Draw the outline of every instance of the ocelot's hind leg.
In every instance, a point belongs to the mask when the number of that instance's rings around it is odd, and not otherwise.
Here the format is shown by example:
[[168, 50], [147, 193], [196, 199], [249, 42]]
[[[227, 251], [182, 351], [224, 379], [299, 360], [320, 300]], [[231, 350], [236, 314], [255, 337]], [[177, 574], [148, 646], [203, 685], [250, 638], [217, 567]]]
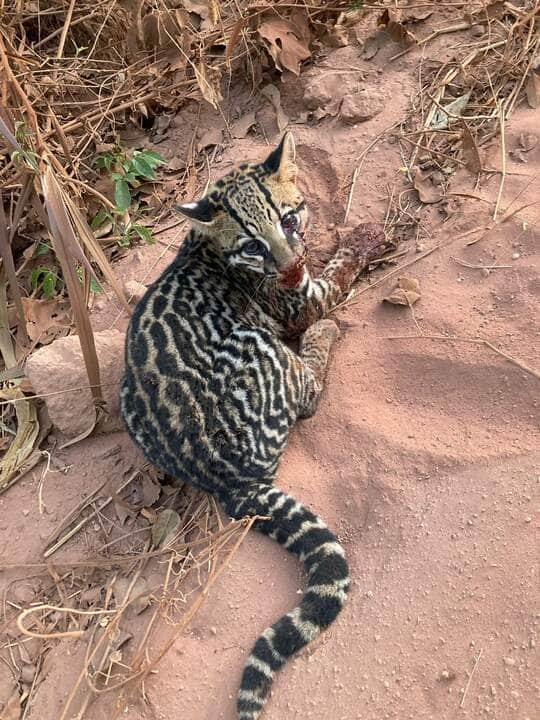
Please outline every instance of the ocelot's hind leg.
[[300, 357], [304, 364], [305, 370], [299, 410], [299, 418], [309, 418], [315, 411], [322, 391], [331, 347], [339, 336], [338, 326], [331, 320], [324, 319], [316, 322], [307, 329], [302, 338], [300, 350]]

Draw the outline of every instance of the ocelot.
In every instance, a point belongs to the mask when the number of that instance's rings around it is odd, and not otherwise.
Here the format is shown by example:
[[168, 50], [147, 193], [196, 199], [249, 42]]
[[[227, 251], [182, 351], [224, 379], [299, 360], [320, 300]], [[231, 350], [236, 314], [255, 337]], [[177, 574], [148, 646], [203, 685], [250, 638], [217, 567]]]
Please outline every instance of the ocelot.
[[[303, 562], [307, 575], [307, 587], [301, 603], [263, 632], [256, 642], [244, 670], [237, 699], [238, 720], [255, 720], [260, 714], [276, 670], [334, 621], [345, 601], [350, 581], [343, 547], [319, 517], [272, 484], [292, 424], [313, 414], [321, 393], [330, 350], [339, 333], [335, 323], [324, 316], [341, 301], [360, 272], [382, 251], [385, 236], [377, 225], [363, 224], [348, 235], [317, 280], [307, 271], [304, 236], [307, 220], [307, 208], [296, 184], [297, 169], [293, 136], [288, 133], [263, 163], [242, 165], [208, 187], [204, 198], [177, 208], [193, 225], [173, 262], [149, 288], [134, 310], [127, 335], [125, 356], [126, 366], [121, 391], [121, 410], [130, 435], [147, 459], [164, 472], [214, 495], [230, 517], [263, 516], [253, 527], [272, 538]], [[301, 336], [299, 353], [293, 352], [283, 340]]]

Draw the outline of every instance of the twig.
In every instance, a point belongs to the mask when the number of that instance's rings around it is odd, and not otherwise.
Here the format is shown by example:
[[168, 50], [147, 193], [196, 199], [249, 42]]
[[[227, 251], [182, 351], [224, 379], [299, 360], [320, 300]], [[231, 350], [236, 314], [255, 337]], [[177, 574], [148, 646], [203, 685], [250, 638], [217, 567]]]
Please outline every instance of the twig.
[[465, 699], [475, 671], [483, 653], [483, 649], [480, 649], [479, 654], [475, 657], [475, 661], [467, 682], [466, 686], [464, 690], [462, 698], [460, 703], [460, 707], [464, 706]]
[[359, 172], [359, 168], [360, 167], [356, 166], [353, 172], [349, 193], [344, 217], [343, 224], [346, 225], [351, 207], [352, 199], [356, 183], [357, 177]]
[[505, 132], [505, 113], [502, 101], [499, 105], [500, 123], [501, 145], [501, 155], [502, 159], [501, 178], [495, 206], [493, 216], [493, 220], [496, 221], [502, 197], [506, 174], [506, 155]]
[[454, 257], [450, 255], [450, 259], [454, 260], [458, 264], [471, 269], [485, 270], [504, 269], [510, 269], [513, 267], [510, 265], [487, 265], [473, 264], [459, 258]]
[[462, 22], [457, 24], [437, 29], [428, 36], [420, 40], [415, 44], [413, 44], [395, 55], [390, 57], [390, 62], [391, 62], [403, 56], [411, 51], [420, 47], [441, 35], [455, 32], [463, 30], [468, 30], [471, 26], [469, 22]]

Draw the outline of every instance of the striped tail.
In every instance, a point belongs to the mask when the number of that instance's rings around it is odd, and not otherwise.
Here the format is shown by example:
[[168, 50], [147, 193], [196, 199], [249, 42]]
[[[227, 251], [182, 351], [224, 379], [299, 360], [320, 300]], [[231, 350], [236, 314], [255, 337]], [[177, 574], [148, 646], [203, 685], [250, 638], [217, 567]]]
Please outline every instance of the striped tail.
[[349, 586], [348, 568], [343, 548], [321, 519], [292, 498], [271, 485], [261, 483], [238, 489], [220, 500], [231, 517], [238, 519], [250, 515], [270, 516], [269, 520], [259, 521], [254, 525], [255, 529], [271, 537], [305, 564], [307, 575], [307, 588], [300, 604], [264, 631], [255, 644], [244, 670], [237, 701], [238, 720], [257, 720], [268, 696], [275, 672], [281, 668], [289, 658], [313, 640], [335, 620], [344, 604]]

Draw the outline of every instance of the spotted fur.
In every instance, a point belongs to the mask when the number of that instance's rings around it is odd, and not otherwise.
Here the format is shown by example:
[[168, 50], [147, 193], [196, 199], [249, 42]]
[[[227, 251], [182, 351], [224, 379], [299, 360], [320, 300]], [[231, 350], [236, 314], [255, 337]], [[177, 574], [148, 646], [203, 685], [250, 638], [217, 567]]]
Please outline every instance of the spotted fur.
[[[289, 133], [262, 164], [244, 165], [211, 186], [203, 199], [178, 208], [194, 224], [174, 261], [148, 290], [134, 311], [127, 334], [125, 374], [121, 391], [122, 412], [129, 432], [148, 460], [170, 475], [215, 495], [231, 518], [264, 515], [253, 527], [271, 537], [305, 564], [308, 585], [300, 605], [278, 620], [259, 637], [245, 666], [237, 701], [238, 720], [257, 720], [277, 669], [334, 621], [345, 601], [350, 582], [343, 548], [321, 519], [272, 484], [292, 424], [314, 413], [320, 395], [330, 349], [338, 334], [337, 325], [324, 317], [343, 297], [358, 274], [377, 253], [382, 243], [381, 230], [368, 224], [349, 235], [318, 279], [313, 279], [305, 267], [303, 234], [307, 220], [306, 206], [297, 188], [294, 143]], [[299, 353], [292, 352], [282, 339], [303, 334]]]

